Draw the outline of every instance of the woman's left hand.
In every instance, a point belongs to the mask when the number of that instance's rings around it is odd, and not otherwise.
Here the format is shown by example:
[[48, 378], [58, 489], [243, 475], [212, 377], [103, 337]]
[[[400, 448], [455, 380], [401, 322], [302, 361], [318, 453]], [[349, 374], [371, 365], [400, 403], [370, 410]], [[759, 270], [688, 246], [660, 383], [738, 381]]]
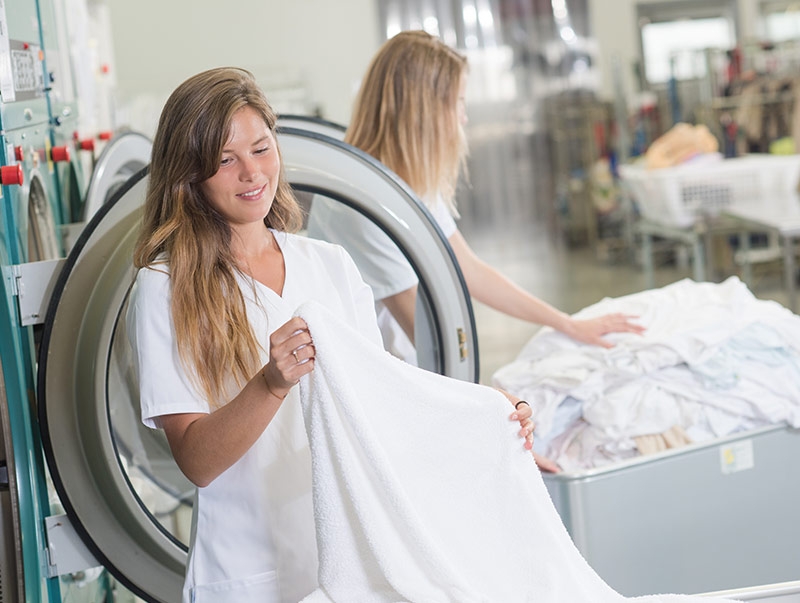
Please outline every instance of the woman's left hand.
[[501, 389], [499, 391], [504, 394], [515, 408], [514, 412], [510, 416], [511, 421], [518, 421], [521, 428], [517, 435], [525, 439], [525, 450], [532, 450], [533, 444], [533, 433], [535, 425], [532, 419], [532, 410], [529, 404]]
[[576, 340], [581, 342], [606, 348], [611, 348], [614, 344], [604, 340], [602, 336], [609, 333], [625, 332], [639, 334], [644, 332], [645, 328], [631, 321], [635, 316], [618, 313], [613, 313], [590, 319], [570, 319], [568, 326], [564, 329], [564, 333]]
[[510, 419], [515, 421], [519, 421], [521, 428], [519, 432], [520, 437], [525, 438], [525, 449], [531, 451], [535, 461], [540, 470], [544, 472], [557, 473], [561, 471], [561, 469], [556, 462], [546, 457], [540, 455], [532, 451], [533, 443], [533, 433], [535, 428], [535, 424], [532, 420], [532, 410], [529, 404], [501, 389], [499, 389], [515, 407], [515, 411], [511, 414]]

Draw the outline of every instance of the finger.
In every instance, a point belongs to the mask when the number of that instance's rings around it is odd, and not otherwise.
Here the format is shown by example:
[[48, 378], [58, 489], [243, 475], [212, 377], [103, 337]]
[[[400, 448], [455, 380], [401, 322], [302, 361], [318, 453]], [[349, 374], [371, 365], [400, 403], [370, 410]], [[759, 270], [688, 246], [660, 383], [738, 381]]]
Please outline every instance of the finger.
[[301, 364], [307, 362], [315, 357], [315, 348], [312, 342], [307, 344], [303, 344], [291, 351], [291, 354], [294, 359], [296, 364]]
[[510, 416], [511, 421], [519, 421], [521, 422], [528, 419], [532, 416], [532, 411], [531, 407], [527, 404], [520, 404], [518, 408]]
[[546, 457], [541, 456], [534, 452], [533, 455], [535, 461], [540, 470], [546, 472], [554, 473], [558, 473], [562, 470], [555, 462], [550, 459]]
[[270, 351], [270, 356], [280, 367], [285, 369], [315, 356], [315, 351], [309, 332], [300, 330], [295, 332], [282, 342], [278, 344], [273, 341]]
[[308, 327], [304, 320], [298, 317], [294, 317], [274, 331], [270, 338], [274, 343], [279, 345], [289, 339], [292, 335], [298, 331], [308, 331]]
[[313, 342], [310, 333], [306, 330], [297, 330], [289, 337], [288, 337], [282, 345], [288, 348], [289, 352], [311, 345]]
[[299, 381], [301, 377], [308, 374], [312, 372], [315, 366], [315, 361], [313, 358], [309, 358], [296, 366], [293, 372], [295, 377], [295, 382]]

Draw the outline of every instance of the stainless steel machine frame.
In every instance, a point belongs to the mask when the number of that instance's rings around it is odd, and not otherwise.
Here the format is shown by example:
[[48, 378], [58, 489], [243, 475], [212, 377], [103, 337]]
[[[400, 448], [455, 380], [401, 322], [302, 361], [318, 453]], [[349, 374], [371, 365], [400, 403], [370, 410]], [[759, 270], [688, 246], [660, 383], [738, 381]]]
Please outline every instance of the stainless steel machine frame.
[[545, 481], [554, 503], [579, 550], [605, 581], [618, 591], [629, 596], [658, 592], [695, 593], [789, 581], [800, 579], [800, 482], [795, 464], [800, 457], [800, 430], [776, 426], [613, 465], [607, 468], [545, 476]]

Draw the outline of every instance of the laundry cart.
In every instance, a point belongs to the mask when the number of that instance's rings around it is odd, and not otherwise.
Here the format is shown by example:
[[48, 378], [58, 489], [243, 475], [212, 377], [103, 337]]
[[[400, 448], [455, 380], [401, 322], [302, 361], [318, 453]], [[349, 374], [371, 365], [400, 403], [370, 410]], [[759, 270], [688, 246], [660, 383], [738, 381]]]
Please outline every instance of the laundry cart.
[[800, 485], [795, 464], [800, 457], [800, 430], [778, 425], [703, 444], [686, 447], [618, 463], [604, 468], [543, 476], [551, 497], [578, 549], [603, 579], [622, 594], [632, 596], [655, 592], [698, 593], [800, 579], [800, 523], [796, 517], [800, 504]]
[[725, 159], [717, 153], [702, 156], [678, 166], [655, 169], [649, 169], [641, 162], [619, 166], [619, 175], [623, 186], [634, 203], [641, 218], [636, 226], [642, 238], [642, 261], [647, 289], [654, 287], [653, 239], [659, 237], [687, 245], [692, 251], [694, 280], [705, 281], [712, 268], [710, 236], [714, 230], [724, 230], [727, 224], [719, 218], [726, 209], [739, 204], [762, 203], [766, 205], [773, 200], [781, 200], [796, 192], [800, 178], [800, 155], [784, 155], [755, 154]]
[[759, 299], [735, 276], [718, 284], [684, 279], [661, 288], [601, 300], [573, 315], [578, 320], [619, 312], [633, 316], [646, 329], [640, 334], [617, 333], [606, 336], [611, 348], [581, 344], [546, 326], [534, 334], [515, 360], [493, 374], [493, 384], [529, 402], [537, 422], [533, 449], [558, 463], [564, 472], [543, 475], [553, 502], [578, 549], [604, 580], [627, 597], [657, 592], [699, 593], [800, 580], [800, 480], [795, 466], [800, 453], [800, 317], [773, 301]]

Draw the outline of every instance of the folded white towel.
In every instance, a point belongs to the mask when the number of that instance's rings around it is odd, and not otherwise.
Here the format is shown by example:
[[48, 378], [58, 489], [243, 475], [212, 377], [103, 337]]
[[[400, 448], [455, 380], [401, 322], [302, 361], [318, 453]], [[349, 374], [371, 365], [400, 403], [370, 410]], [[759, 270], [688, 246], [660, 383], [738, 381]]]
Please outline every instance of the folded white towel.
[[[448, 378], [408, 365], [375, 346], [313, 301], [300, 307], [296, 313], [308, 323], [316, 350], [316, 368], [300, 382], [303, 412], [312, 453], [314, 506], [319, 557], [319, 589], [304, 600], [308, 603], [473, 602], [602, 603], [626, 600], [602, 581], [577, 551], [551, 502], [535, 462], [517, 435], [519, 424], [508, 417], [514, 410], [504, 396], [492, 388]], [[638, 598], [643, 601], [682, 601], [690, 598], [674, 595]]]

